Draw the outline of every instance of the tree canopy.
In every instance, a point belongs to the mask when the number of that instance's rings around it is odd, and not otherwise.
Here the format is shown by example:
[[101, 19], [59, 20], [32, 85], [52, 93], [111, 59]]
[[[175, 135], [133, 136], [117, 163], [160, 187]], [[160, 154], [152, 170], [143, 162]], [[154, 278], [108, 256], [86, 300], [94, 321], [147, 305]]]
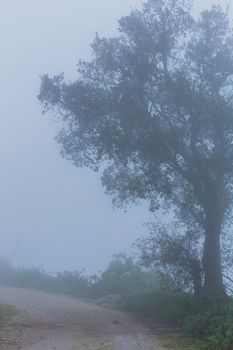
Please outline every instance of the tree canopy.
[[204, 288], [210, 290], [223, 290], [220, 241], [223, 225], [230, 216], [232, 206], [233, 162], [233, 34], [227, 12], [220, 5], [204, 11], [196, 18], [192, 14], [189, 2], [184, 0], [147, 0], [141, 10], [136, 10], [119, 21], [119, 36], [112, 38], [96, 36], [92, 44], [92, 60], [78, 62], [77, 80], [66, 83], [63, 74], [51, 78], [47, 75], [43, 76], [39, 98], [45, 110], [54, 109], [61, 115], [64, 122], [57, 139], [61, 146], [63, 156], [69, 159], [77, 166], [86, 166], [96, 170], [103, 169], [102, 180], [107, 192], [113, 196], [117, 204], [145, 199], [149, 201], [151, 210], [156, 209], [162, 201], [175, 207], [179, 216], [188, 227], [194, 227], [205, 236], [203, 251], [203, 264], [205, 275]]

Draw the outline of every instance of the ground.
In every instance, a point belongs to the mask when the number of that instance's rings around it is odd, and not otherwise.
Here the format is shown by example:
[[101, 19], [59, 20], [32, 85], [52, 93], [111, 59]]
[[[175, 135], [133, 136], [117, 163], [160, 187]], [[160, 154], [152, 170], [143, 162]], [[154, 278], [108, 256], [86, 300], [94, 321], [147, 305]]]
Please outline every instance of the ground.
[[32, 290], [6, 287], [0, 287], [0, 304], [7, 304], [15, 306], [19, 311], [18, 315], [2, 330], [0, 341], [0, 349], [5, 350], [116, 350], [162, 350], [163, 348], [159, 340], [152, 330], [139, 322], [134, 316], [121, 312], [94, 305], [90, 303], [68, 297], [41, 292]]

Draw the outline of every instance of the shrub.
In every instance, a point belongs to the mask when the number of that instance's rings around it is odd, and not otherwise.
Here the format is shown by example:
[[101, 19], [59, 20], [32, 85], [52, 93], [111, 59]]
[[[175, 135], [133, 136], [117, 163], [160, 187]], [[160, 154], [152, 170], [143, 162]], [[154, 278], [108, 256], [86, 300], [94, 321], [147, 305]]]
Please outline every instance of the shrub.
[[197, 349], [214, 350], [233, 350], [233, 300], [211, 299], [207, 297], [203, 297], [195, 300], [191, 295], [172, 290], [163, 291], [157, 290], [152, 293], [131, 294], [125, 295], [121, 297], [121, 307], [127, 311], [132, 311], [148, 317], [154, 321], [168, 323], [172, 325], [178, 326], [183, 330], [183, 334], [188, 337], [199, 341]]
[[192, 309], [192, 298], [189, 294], [185, 294], [180, 292], [171, 292], [165, 293], [160, 290], [148, 293], [133, 294], [122, 296], [121, 301], [121, 305], [124, 310], [130, 311], [134, 311], [149, 317], [155, 321], [162, 322], [170, 323], [174, 325], [181, 325], [184, 318], [189, 315]]
[[204, 348], [208, 350], [229, 350], [233, 349], [233, 301], [229, 301], [228, 303], [223, 303], [214, 301], [211, 306], [210, 303], [203, 311], [199, 310], [199, 313], [189, 316], [185, 318], [183, 328], [186, 335], [189, 336], [202, 339], [206, 342]]
[[96, 275], [91, 286], [91, 296], [95, 298], [103, 297], [104, 296], [114, 294], [126, 295], [135, 293], [136, 290], [139, 293], [146, 293], [160, 287], [159, 286], [159, 279], [157, 274], [153, 271], [143, 269], [141, 265], [131, 257], [124, 254], [115, 255], [114, 258], [110, 263], [105, 271], [98, 277]]

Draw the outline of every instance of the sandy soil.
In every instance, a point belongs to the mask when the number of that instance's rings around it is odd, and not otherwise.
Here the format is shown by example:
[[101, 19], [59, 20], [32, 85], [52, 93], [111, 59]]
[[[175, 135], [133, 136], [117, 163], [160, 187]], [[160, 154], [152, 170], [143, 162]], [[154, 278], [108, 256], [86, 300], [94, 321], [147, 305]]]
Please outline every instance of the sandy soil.
[[19, 349], [28, 350], [140, 350], [160, 350], [164, 348], [159, 344], [158, 338], [154, 335], [152, 331], [141, 324], [133, 317], [122, 312], [112, 310], [67, 297], [30, 290], [4, 287], [0, 287], [0, 304], [7, 304], [16, 306], [20, 313], [5, 328], [2, 332], [0, 340], [0, 349], [9, 350], [15, 350]]

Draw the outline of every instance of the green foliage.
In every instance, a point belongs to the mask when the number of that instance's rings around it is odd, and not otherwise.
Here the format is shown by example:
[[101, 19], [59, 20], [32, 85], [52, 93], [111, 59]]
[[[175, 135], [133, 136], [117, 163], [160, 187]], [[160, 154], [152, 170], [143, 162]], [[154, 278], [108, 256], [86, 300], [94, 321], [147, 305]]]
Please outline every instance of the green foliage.
[[53, 276], [41, 269], [33, 268], [14, 268], [8, 263], [0, 260], [0, 284], [8, 285], [26, 288], [31, 288], [83, 297], [100, 298], [112, 294], [124, 294], [143, 291], [148, 292], [159, 288], [160, 282], [159, 275], [154, 272], [154, 271], [143, 268], [140, 264], [131, 257], [124, 254], [119, 254], [113, 258], [108, 267], [104, 270], [100, 276], [86, 276], [83, 271], [68, 272], [68, 271], [60, 272]]
[[76, 296], [82, 296], [89, 297], [90, 293], [90, 285], [89, 280], [83, 273], [83, 272], [78, 271], [72, 272], [64, 271], [66, 272], [59, 273], [54, 277], [53, 282], [53, 289], [62, 293], [71, 295]]
[[95, 297], [99, 297], [111, 294], [123, 294], [132, 293], [136, 291], [139, 292], [145, 291], [144, 292], [150, 291], [159, 287], [159, 280], [158, 275], [150, 270], [144, 270], [140, 264], [134, 261], [134, 259], [123, 254], [121, 254], [114, 257], [114, 258], [107, 268], [101, 275], [100, 277], [96, 279], [92, 285], [91, 290], [91, 295]]
[[233, 347], [233, 301], [216, 303], [216, 301], [212, 301], [209, 305], [204, 307], [199, 305], [199, 310], [195, 311], [200, 311], [199, 312], [185, 318], [184, 322], [183, 327], [185, 334], [192, 337], [199, 338], [204, 340], [203, 348], [209, 350], [231, 350]]
[[14, 271], [9, 278], [8, 284], [9, 284], [20, 287], [27, 288], [31, 288], [45, 290], [49, 290], [50, 289], [52, 284], [53, 278], [50, 276], [44, 271], [40, 269], [34, 268], [25, 268], [21, 267], [14, 270]]
[[160, 225], [153, 223], [149, 224], [150, 236], [138, 240], [136, 244], [140, 252], [140, 257], [145, 266], [152, 266], [158, 270], [168, 275], [175, 285], [185, 291], [189, 290], [194, 292], [194, 296], [199, 296], [202, 289], [203, 268], [201, 262], [201, 237], [199, 232], [188, 230], [185, 231], [181, 225], [177, 226], [175, 222], [173, 225]]
[[159, 290], [154, 292], [146, 293], [136, 293], [128, 295], [123, 296], [121, 300], [121, 305], [124, 310], [133, 311], [146, 316], [157, 322], [161, 322], [168, 323], [175, 325], [181, 325], [184, 318], [189, 315], [192, 309], [193, 301], [192, 297], [188, 294], [172, 291], [168, 292]]
[[66, 271], [58, 273], [54, 276], [50, 275], [45, 271], [41, 269], [33, 268], [13, 268], [10, 264], [5, 262], [3, 264], [0, 260], [0, 284], [13, 286], [25, 288], [29, 288], [47, 291], [73, 295], [76, 296], [84, 296], [88, 297], [90, 292], [90, 285], [88, 277], [84, 276], [83, 272], [78, 271], [72, 272], [68, 272]]
[[161, 322], [167, 325], [177, 326], [181, 329], [183, 334], [187, 339], [177, 338], [168, 348], [179, 350], [189, 350], [193, 349], [202, 350], [232, 350], [233, 346], [233, 300], [219, 299], [215, 299], [208, 297], [203, 297], [195, 300], [191, 295], [170, 290], [166, 292], [159, 290], [152, 293], [147, 293], [124, 295], [121, 299], [121, 308], [127, 311], [132, 311], [145, 316], [160, 324]]

